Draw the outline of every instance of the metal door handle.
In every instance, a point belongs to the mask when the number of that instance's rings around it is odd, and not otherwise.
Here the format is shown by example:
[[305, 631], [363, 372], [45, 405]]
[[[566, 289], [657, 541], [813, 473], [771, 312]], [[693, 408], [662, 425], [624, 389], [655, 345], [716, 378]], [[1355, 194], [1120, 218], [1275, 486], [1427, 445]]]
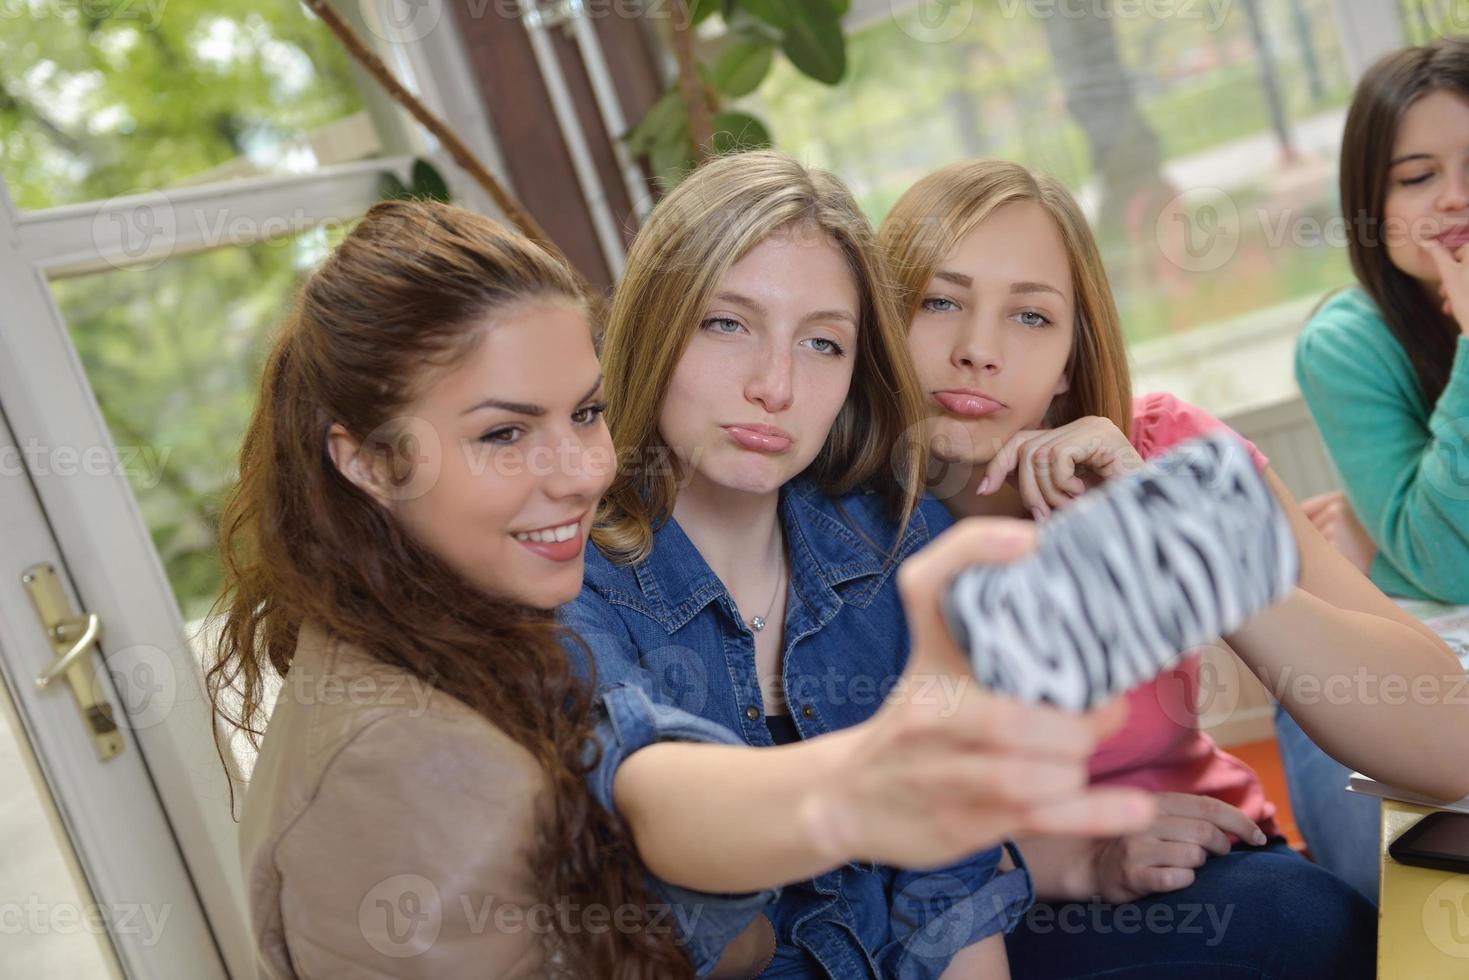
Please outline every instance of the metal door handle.
[[56, 641], [64, 642], [80, 629], [81, 633], [69, 650], [63, 654], [45, 671], [36, 677], [37, 687], [44, 688], [61, 675], [77, 660], [86, 654], [87, 650], [101, 637], [102, 625], [99, 617], [95, 614], [87, 614], [86, 619], [71, 619], [58, 624], [52, 630], [52, 634]]
[[46, 689], [59, 677], [66, 677], [100, 760], [107, 761], [123, 749], [123, 739], [115, 720], [112, 706], [106, 699], [103, 687], [95, 682], [92, 672], [83, 668], [87, 654], [94, 649], [103, 631], [102, 622], [96, 614], [76, 615], [53, 565], [42, 563], [27, 569], [21, 577], [50, 643], [55, 660], [35, 678], [37, 686]]

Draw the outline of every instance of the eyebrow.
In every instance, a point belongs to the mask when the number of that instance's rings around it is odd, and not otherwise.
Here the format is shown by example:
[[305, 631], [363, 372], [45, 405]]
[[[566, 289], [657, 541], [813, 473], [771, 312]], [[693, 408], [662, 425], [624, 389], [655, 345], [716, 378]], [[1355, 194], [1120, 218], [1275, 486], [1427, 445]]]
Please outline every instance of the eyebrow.
[[[733, 291], [720, 291], [712, 298], [717, 301], [721, 301], [746, 308], [761, 317], [768, 315], [766, 307], [754, 298]], [[802, 319], [801, 323], [837, 320], [844, 320], [856, 326], [857, 316], [849, 310], [831, 309], [814, 311], [805, 315]]]
[[1044, 292], [1048, 292], [1064, 298], [1064, 294], [1057, 288], [1048, 284], [1034, 281], [1020, 281], [1012, 284], [1010, 290], [1011, 294], [1024, 294]]
[[[1020, 281], [1012, 284], [1009, 291], [1013, 294], [1025, 294], [1047, 292], [1055, 294], [1064, 298], [1064, 294], [1057, 288], [1048, 284], [1034, 281]], [[948, 281], [965, 288], [970, 288], [973, 284], [973, 277], [951, 270], [940, 270], [934, 273], [933, 278]]]
[[[535, 417], [543, 417], [547, 412], [546, 408], [535, 404], [504, 401], [496, 399], [487, 399], [463, 411], [460, 415], [467, 415], [484, 409], [491, 408], [499, 409], [517, 414]], [[578, 404], [590, 400], [603, 385], [603, 378], [600, 374], [596, 381], [586, 393], [578, 400]]]

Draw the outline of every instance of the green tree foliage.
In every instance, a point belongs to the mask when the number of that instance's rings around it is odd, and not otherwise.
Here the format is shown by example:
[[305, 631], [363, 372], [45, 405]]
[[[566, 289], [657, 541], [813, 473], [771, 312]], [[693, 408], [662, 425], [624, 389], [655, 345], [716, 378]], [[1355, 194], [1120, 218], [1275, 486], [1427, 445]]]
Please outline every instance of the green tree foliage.
[[291, 168], [300, 161], [283, 158], [302, 134], [361, 109], [348, 60], [333, 37], [293, 0], [32, 0], [28, 6], [9, 5], [23, 14], [0, 17], [0, 158], [10, 193], [20, 207], [33, 208], [168, 187], [194, 179], [209, 169], [244, 157], [267, 170]]
[[[848, 9], [850, 0], [689, 0], [690, 22], [696, 26], [718, 12], [728, 27], [727, 36], [710, 62], [698, 64], [702, 93], [713, 115], [713, 153], [768, 147], [773, 142], [766, 124], [749, 112], [730, 109], [728, 103], [753, 94], [769, 74], [779, 52], [803, 76], [835, 87], [847, 72], [846, 44], [841, 21]], [[646, 157], [654, 176], [665, 190], [673, 187], [693, 168], [697, 157], [687, 112], [676, 80], [623, 138], [632, 154]]]
[[[9, 6], [0, 18], [0, 169], [18, 207], [33, 209], [224, 178], [235, 168], [272, 172], [312, 166], [301, 137], [363, 108], [347, 57], [324, 27], [293, 0], [150, 0], [35, 0]], [[54, 282], [54, 293], [117, 446], [145, 448], [129, 469], [130, 480], [186, 618], [201, 615], [219, 588], [213, 522], [222, 494], [233, 482], [240, 437], [254, 401], [260, 359], [304, 269], [323, 255], [334, 234], [321, 229], [291, 238], [247, 247], [228, 246], [139, 268], [118, 269]]]

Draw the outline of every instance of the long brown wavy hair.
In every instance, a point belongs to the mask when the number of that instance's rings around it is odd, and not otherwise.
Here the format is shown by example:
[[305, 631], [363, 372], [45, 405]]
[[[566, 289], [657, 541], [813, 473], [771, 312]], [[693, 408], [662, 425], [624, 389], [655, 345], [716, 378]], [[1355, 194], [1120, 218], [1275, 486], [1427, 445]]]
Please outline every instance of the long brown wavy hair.
[[1341, 206], [1349, 229], [1348, 250], [1353, 272], [1366, 293], [1372, 298], [1392, 334], [1407, 354], [1428, 405], [1436, 404], [1448, 382], [1459, 332], [1456, 325], [1421, 284], [1391, 263], [1385, 243], [1385, 208], [1391, 160], [1398, 126], [1407, 110], [1422, 97], [1436, 91], [1447, 91], [1469, 100], [1469, 38], [1446, 38], [1427, 45], [1402, 49], [1382, 57], [1362, 74], [1349, 109], [1343, 135], [1339, 178]]
[[[216, 712], [257, 747], [264, 728], [262, 696], [270, 675], [286, 675], [304, 622], [462, 701], [531, 753], [547, 776], [531, 870], [549, 902], [560, 896], [606, 908], [648, 907], [642, 868], [621, 822], [594, 801], [584, 779], [592, 763], [592, 687], [574, 672], [553, 612], [522, 607], [484, 594], [401, 528], [385, 508], [338, 471], [326, 449], [326, 434], [334, 422], [388, 461], [391, 472], [406, 480], [412, 467], [396, 449], [392, 425], [434, 366], [454, 362], [477, 341], [487, 314], [521, 299], [551, 297], [589, 307], [573, 273], [543, 250], [479, 215], [438, 203], [394, 202], [375, 205], [303, 287], [293, 311], [265, 361], [258, 402], [240, 450], [239, 479], [223, 510], [219, 535], [226, 585], [214, 611], [221, 633], [206, 683]], [[665, 932], [641, 927], [547, 937], [547, 967], [582, 979], [692, 977], [690, 961]]]

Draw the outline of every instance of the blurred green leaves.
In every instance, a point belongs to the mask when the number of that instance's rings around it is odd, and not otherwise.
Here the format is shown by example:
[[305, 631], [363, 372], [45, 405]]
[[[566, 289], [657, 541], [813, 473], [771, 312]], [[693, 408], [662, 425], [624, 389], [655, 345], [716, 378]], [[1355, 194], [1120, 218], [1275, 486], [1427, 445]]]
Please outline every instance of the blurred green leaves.
[[[93, 0], [87, 3], [23, 4], [0, 17], [0, 173], [19, 208], [36, 209], [249, 175], [297, 171], [312, 166], [301, 150], [315, 134], [365, 110], [352, 65], [336, 39], [295, 0], [169, 0], [164, 4]], [[303, 275], [346, 229], [328, 226], [246, 247], [226, 245], [145, 268], [124, 268], [55, 281], [53, 293], [116, 446], [161, 462], [160, 468], [129, 468], [128, 478], [183, 615], [201, 617], [220, 587], [215, 515], [234, 480], [241, 437], [256, 400], [260, 363]], [[437, 194], [443, 182], [415, 171], [413, 190]]]
[[419, 158], [414, 161], [410, 174], [411, 184], [406, 184], [394, 173], [385, 170], [379, 180], [379, 192], [382, 200], [430, 200], [451, 204], [451, 195], [446, 181], [438, 171], [429, 161]]
[[[728, 31], [711, 64], [699, 63], [700, 92], [713, 117], [713, 153], [772, 146], [772, 137], [766, 124], [749, 113], [731, 108], [730, 103], [754, 93], [768, 76], [779, 53], [804, 75], [827, 85], [837, 85], [845, 76], [847, 68], [846, 43], [841, 21], [849, 6], [848, 0], [688, 0], [691, 23], [696, 26], [718, 12]], [[688, 113], [676, 81], [622, 138], [632, 154], [645, 158], [657, 182], [667, 191], [695, 166], [698, 154], [691, 134]]]

